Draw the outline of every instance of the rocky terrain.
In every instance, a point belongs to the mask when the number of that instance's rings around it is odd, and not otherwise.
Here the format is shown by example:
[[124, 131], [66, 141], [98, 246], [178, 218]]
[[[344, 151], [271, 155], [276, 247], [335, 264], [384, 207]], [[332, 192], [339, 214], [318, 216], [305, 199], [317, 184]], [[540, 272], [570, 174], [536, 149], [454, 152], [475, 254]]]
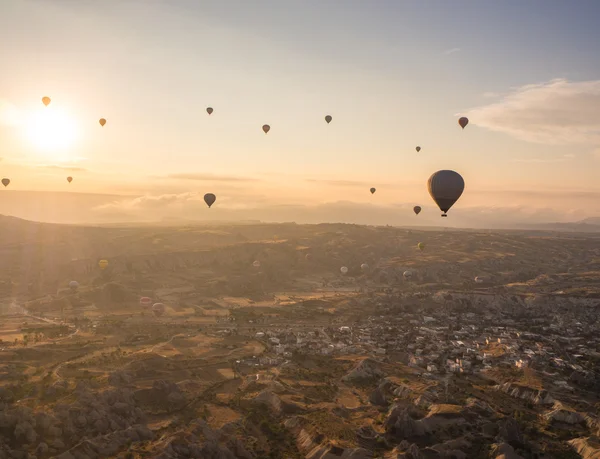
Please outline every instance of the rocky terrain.
[[[597, 235], [541, 232], [424, 230], [350, 225], [249, 225], [123, 228], [98, 228], [42, 224], [1, 217], [4, 230], [0, 245], [0, 458], [45, 459], [156, 458], [600, 458], [599, 373], [600, 240]], [[141, 296], [165, 305], [164, 315], [140, 303]], [[100, 259], [109, 260], [107, 269], [99, 269]]]

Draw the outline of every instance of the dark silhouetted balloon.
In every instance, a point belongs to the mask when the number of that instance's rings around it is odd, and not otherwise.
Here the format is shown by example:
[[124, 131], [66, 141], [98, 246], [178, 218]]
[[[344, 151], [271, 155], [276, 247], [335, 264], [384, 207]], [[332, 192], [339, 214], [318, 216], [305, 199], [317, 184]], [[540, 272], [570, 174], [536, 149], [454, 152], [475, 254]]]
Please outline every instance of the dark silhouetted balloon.
[[106, 119], [102, 118], [99, 120], [99, 124], [103, 127], [106, 123]]
[[420, 152], [421, 151], [421, 147], [419, 146], [417, 146], [416, 149], [417, 152]]
[[70, 175], [68, 178], [67, 176], [67, 180], [70, 184], [71, 183], [73, 179]]
[[266, 135], [270, 130], [270, 126], [266, 124], [262, 126], [262, 129], [265, 133]]
[[468, 118], [466, 117], [461, 117], [460, 119], [459, 117], [458, 123], [462, 128], [463, 129], [466, 127], [469, 122]]
[[422, 210], [420, 206], [416, 206], [413, 208], [413, 212], [414, 211], [417, 216], [421, 211]]
[[332, 116], [328, 115], [324, 117], [326, 118], [325, 119], [328, 124], [332, 121]]
[[204, 195], [204, 200], [206, 204], [207, 204], [209, 208], [213, 205], [216, 200], [216, 196], [215, 195], [211, 193], [208, 193]]
[[446, 217], [447, 212], [461, 196], [464, 190], [465, 184], [461, 175], [454, 171], [450, 170], [441, 170], [434, 173], [428, 180], [428, 184], [427, 184], [429, 193], [440, 209], [443, 212], [442, 217]]
[[2, 183], [6, 188], [10, 183], [10, 179], [6, 178], [3, 178], [1, 182], [2, 182]]
[[376, 188], [373, 187], [371, 188], [370, 189], [371, 194], [374, 194], [376, 192]]
[[50, 104], [51, 100], [49, 97], [46, 96], [42, 98], [42, 101], [45, 106], [48, 106]]
[[213, 113], [213, 109], [212, 107], [208, 107], [206, 110], [209, 115], [211, 115]]

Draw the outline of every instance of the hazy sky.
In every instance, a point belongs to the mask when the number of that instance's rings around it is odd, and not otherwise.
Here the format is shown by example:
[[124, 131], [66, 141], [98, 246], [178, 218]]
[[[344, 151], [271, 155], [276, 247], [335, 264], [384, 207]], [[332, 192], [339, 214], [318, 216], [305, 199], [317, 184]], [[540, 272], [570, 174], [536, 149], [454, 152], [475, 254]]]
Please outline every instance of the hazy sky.
[[[92, 205], [95, 212], [155, 213], [160, 218], [169, 205], [186, 214], [186, 203], [198, 201], [206, 191], [218, 194], [214, 210], [292, 204], [321, 205], [342, 200], [364, 205], [420, 205], [434, 212], [425, 181], [436, 170], [450, 168], [464, 175], [467, 190], [454, 209], [504, 209], [567, 220], [600, 215], [600, 61], [598, 57], [600, 1], [579, 0], [575, 3], [555, 0], [452, 1], [268, 0], [3, 0], [0, 7], [0, 175], [12, 178], [11, 190], [70, 191], [134, 196]], [[468, 115], [471, 122], [463, 132], [456, 123], [458, 116]], [[39, 100], [46, 95], [53, 99], [48, 109]], [[268, 136], [260, 128], [266, 123], [272, 125]], [[334, 117], [329, 126], [323, 119], [327, 113]], [[210, 118], [204, 110], [208, 105], [215, 109]], [[104, 129], [98, 124], [99, 117], [108, 119]], [[373, 197], [367, 190], [373, 185], [379, 190]], [[75, 177], [69, 186], [65, 176]]]

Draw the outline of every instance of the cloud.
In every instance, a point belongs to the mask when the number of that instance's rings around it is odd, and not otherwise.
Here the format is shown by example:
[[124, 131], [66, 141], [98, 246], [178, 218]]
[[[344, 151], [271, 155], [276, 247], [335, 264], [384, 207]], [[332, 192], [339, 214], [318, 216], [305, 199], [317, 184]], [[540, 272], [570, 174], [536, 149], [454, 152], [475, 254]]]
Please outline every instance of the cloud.
[[569, 160], [573, 158], [575, 156], [563, 156], [565, 157], [557, 158], [538, 158], [518, 159], [514, 159], [510, 161], [512, 162], [525, 163], [555, 163], [564, 162]]
[[544, 83], [528, 85], [515, 89], [498, 102], [468, 110], [467, 115], [471, 123], [491, 130], [506, 133], [518, 139], [532, 142], [553, 145], [583, 143], [600, 144], [600, 80], [580, 82], [570, 82], [565, 79], [557, 79]]
[[62, 170], [74, 172], [84, 172], [88, 170], [86, 169], [81, 167], [73, 166], [68, 166], [50, 165], [46, 165], [44, 166], [36, 166], [40, 168], [41, 168]]
[[445, 55], [449, 55], [454, 53], [462, 51], [461, 50], [461, 48], [459, 48], [455, 47], [444, 51], [443, 54]]
[[[305, 179], [305, 181], [315, 183], [319, 183], [332, 186], [349, 187], [369, 187], [373, 185], [370, 183], [360, 181], [344, 180], [319, 179]], [[379, 183], [382, 186], [386, 184]]]
[[187, 180], [208, 181], [233, 182], [240, 182], [259, 181], [255, 178], [246, 177], [230, 176], [225, 176], [203, 173], [177, 173], [175, 174], [169, 174], [167, 177], [169, 178]]

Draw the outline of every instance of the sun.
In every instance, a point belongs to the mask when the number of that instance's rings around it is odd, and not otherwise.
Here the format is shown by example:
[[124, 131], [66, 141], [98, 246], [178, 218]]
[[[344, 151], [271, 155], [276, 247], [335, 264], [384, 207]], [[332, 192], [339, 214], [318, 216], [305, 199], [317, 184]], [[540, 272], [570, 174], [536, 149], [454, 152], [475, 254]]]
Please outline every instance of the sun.
[[78, 137], [78, 129], [75, 120], [59, 108], [44, 107], [44, 109], [34, 112], [25, 124], [25, 134], [27, 138], [35, 147], [44, 152], [60, 152], [64, 154], [66, 150], [74, 145]]

